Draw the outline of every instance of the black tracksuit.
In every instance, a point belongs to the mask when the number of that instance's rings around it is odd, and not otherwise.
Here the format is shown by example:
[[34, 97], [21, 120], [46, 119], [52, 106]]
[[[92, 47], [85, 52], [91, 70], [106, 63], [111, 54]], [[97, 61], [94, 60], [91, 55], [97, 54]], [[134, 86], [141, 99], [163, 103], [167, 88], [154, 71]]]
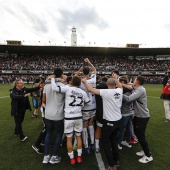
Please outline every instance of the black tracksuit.
[[25, 87], [21, 90], [20, 90], [15, 87], [12, 89], [10, 89], [11, 105], [11, 115], [14, 116], [15, 124], [16, 125], [15, 130], [15, 135], [19, 135], [21, 140], [22, 138], [23, 140], [24, 136], [22, 129], [22, 123], [24, 119], [25, 113], [27, 109], [31, 110], [31, 107], [28, 96], [26, 97], [24, 97], [25, 94], [30, 93], [36, 91], [40, 89], [39, 85], [38, 87], [32, 88], [27, 88]]

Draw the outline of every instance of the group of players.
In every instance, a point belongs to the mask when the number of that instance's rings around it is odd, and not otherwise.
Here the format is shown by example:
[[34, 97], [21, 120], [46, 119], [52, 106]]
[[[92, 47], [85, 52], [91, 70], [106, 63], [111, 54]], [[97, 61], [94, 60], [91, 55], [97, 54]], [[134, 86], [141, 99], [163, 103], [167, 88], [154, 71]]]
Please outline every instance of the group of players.
[[[36, 142], [32, 147], [37, 153], [42, 153], [40, 145], [43, 139], [45, 144], [44, 149], [44, 154], [43, 163], [49, 163], [53, 164], [58, 163], [62, 160], [58, 155], [58, 151], [65, 133], [67, 140], [67, 145], [68, 155], [70, 158], [70, 162], [73, 166], [76, 163], [82, 163], [82, 142], [86, 153], [89, 154], [91, 150], [100, 151], [99, 142], [101, 134], [104, 145], [103, 145], [108, 164], [107, 169], [116, 169], [119, 165], [119, 156], [118, 149], [122, 149], [122, 145], [129, 147], [131, 147], [130, 142], [133, 130], [132, 121], [134, 116], [134, 131], [142, 148], [142, 151], [136, 153], [137, 155], [143, 157], [138, 161], [142, 163], [147, 163], [153, 160], [145, 138], [145, 130], [150, 116], [147, 107], [146, 92], [143, 86], [144, 80], [142, 76], [138, 76], [134, 81], [133, 86], [128, 84], [129, 81], [127, 76], [119, 77], [118, 72], [114, 71], [112, 75], [113, 76], [103, 77], [100, 82], [96, 82], [96, 70], [87, 57], [84, 61], [87, 66], [81, 68], [72, 77], [66, 77], [63, 73], [62, 69], [56, 68], [53, 75], [49, 76], [45, 81], [42, 93], [42, 101], [41, 108], [44, 118], [45, 125]], [[51, 142], [51, 137], [54, 130], [57, 130], [52, 156], [50, 156], [49, 150]], [[37, 117], [39, 111], [35, 110], [33, 117]], [[75, 160], [74, 152], [75, 146], [77, 151], [77, 157]], [[125, 141], [123, 141], [125, 127], [126, 129], [126, 134]], [[94, 129], [94, 117], [96, 121], [96, 129]], [[38, 79], [37, 84], [39, 88], [40, 79]], [[34, 106], [38, 110], [39, 104]], [[36, 95], [35, 91], [33, 94], [36, 100]]]
[[[48, 136], [48, 124], [46, 119], [52, 120], [56, 121], [56, 116], [61, 114], [61, 118], [57, 119], [62, 121], [64, 116], [64, 133], [67, 137], [67, 141], [68, 155], [70, 156], [71, 164], [75, 164], [77, 162], [82, 162], [82, 139], [83, 137], [83, 142], [86, 153], [88, 154], [91, 152], [90, 149], [99, 152], [99, 139], [96, 139], [96, 143], [95, 145], [94, 132], [95, 134], [94, 125], [94, 118], [96, 114], [96, 102], [95, 95], [87, 90], [86, 86], [81, 82], [80, 73], [83, 70], [83, 78], [87, 80], [88, 84], [90, 84], [94, 87], [96, 87], [96, 70], [87, 57], [84, 61], [88, 64], [88, 67], [81, 67], [77, 73], [72, 77], [67, 77], [63, 75], [63, 71], [59, 68], [55, 69], [53, 75], [49, 76], [45, 82], [43, 93], [43, 97], [42, 101], [45, 108], [45, 124], [47, 129], [46, 136]], [[51, 162], [49, 163], [55, 163], [60, 161], [60, 157], [56, 156], [56, 151], [54, 151], [52, 158], [48, 159], [49, 157], [48, 150], [44, 158], [43, 163]], [[72, 138], [75, 134], [74, 143], [74, 151], [76, 148], [78, 156], [76, 161], [74, 158], [74, 155], [72, 143]], [[41, 154], [41, 147], [36, 144], [32, 146], [35, 151]], [[45, 141], [45, 151], [48, 147], [46, 143], [46, 138]], [[33, 117], [37, 116], [36, 112], [34, 112]], [[89, 143], [88, 136], [90, 136], [90, 145]], [[60, 103], [59, 107], [56, 105], [56, 103]], [[51, 92], [56, 90], [58, 93]], [[90, 69], [92, 70], [92, 74], [90, 74]], [[66, 93], [64, 95], [59, 93]], [[80, 137], [82, 132], [82, 138]], [[54, 102], [54, 107], [52, 106]], [[56, 111], [52, 110], [55, 109]], [[60, 139], [61, 141], [61, 134]]]

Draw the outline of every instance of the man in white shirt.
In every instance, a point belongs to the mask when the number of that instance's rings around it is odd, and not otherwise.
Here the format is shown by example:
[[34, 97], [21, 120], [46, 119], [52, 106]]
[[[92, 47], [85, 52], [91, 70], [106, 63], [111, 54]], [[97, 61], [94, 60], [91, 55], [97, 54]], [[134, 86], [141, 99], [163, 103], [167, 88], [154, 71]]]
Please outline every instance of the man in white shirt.
[[90, 101], [86, 93], [81, 89], [79, 87], [81, 83], [81, 79], [79, 77], [75, 76], [73, 76], [71, 82], [71, 86], [63, 86], [65, 87], [56, 86], [54, 79], [54, 78], [51, 79], [52, 87], [53, 91], [56, 91], [61, 93], [65, 93], [65, 100], [64, 119], [64, 133], [66, 134], [67, 138], [67, 142], [68, 156], [69, 154], [71, 164], [74, 165], [76, 161], [74, 158], [73, 148], [72, 141], [73, 133], [74, 131], [77, 139], [77, 151], [78, 153], [77, 162], [80, 163], [82, 162], [82, 156], [81, 158], [82, 152], [82, 146], [81, 133], [83, 128], [82, 113], [82, 108], [84, 105], [84, 103], [89, 103]]
[[[116, 164], [118, 163], [119, 159], [118, 149], [117, 144], [117, 137], [119, 130], [122, 116], [121, 114], [122, 96], [123, 92], [121, 83], [117, 80], [118, 76], [119, 75], [113, 74], [113, 78], [108, 78], [107, 83], [108, 89], [96, 89], [91, 86], [88, 84], [86, 79], [82, 80], [89, 91], [101, 96], [103, 100], [103, 117], [104, 121], [102, 131], [102, 137], [103, 145], [106, 156], [108, 163], [108, 169], [113, 170], [111, 169], [116, 170], [117, 168]], [[117, 86], [118, 88], [115, 87]]]

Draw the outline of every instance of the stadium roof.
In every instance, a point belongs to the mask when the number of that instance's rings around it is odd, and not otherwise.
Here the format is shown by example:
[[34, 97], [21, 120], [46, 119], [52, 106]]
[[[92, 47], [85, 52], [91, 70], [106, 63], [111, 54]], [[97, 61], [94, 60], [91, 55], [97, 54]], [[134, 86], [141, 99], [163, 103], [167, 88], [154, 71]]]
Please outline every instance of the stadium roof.
[[72, 55], [76, 56], [87, 55], [91, 55], [102, 56], [100, 55], [109, 56], [147, 56], [166, 55], [170, 55], [170, 48], [132, 48], [104, 47], [95, 47], [75, 46], [36, 46], [16, 45], [0, 45], [0, 53], [17, 54], [26, 54], [37, 55], [35, 54], [44, 55]]

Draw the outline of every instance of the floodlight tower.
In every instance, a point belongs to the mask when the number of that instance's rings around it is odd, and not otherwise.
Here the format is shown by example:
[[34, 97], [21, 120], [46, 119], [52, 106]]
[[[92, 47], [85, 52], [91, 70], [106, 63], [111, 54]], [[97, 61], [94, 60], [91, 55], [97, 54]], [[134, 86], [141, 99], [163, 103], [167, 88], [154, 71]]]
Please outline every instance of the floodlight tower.
[[71, 46], [77, 46], [77, 39], [76, 28], [74, 27], [72, 28], [71, 41]]

